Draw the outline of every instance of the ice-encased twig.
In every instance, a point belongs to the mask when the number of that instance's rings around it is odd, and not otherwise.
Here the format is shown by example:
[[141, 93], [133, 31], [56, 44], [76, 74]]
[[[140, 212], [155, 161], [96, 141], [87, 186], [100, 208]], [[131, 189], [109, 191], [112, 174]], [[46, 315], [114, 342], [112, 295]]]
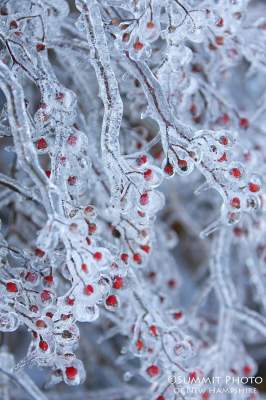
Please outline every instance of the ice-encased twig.
[[88, 2], [83, 0], [76, 2], [78, 7], [82, 14], [82, 21], [85, 25], [87, 37], [90, 49], [90, 62], [93, 66], [98, 80], [100, 93], [104, 106], [104, 112], [102, 128], [101, 141], [102, 157], [106, 172], [111, 182], [111, 191], [114, 197], [120, 187], [120, 177], [121, 171], [119, 166], [123, 162], [120, 155], [119, 134], [123, 111], [123, 104], [120, 95], [117, 81], [111, 65], [110, 57], [102, 21], [101, 15], [97, 1]]
[[48, 212], [52, 211], [51, 203], [47, 193], [47, 179], [43, 171], [40, 166], [31, 138], [31, 132], [26, 111], [23, 89], [7, 66], [2, 62], [0, 60], [0, 86], [6, 96], [9, 113], [9, 120], [12, 134], [19, 162], [23, 168], [29, 175], [34, 183], [36, 184], [40, 191], [44, 201], [44, 206]]

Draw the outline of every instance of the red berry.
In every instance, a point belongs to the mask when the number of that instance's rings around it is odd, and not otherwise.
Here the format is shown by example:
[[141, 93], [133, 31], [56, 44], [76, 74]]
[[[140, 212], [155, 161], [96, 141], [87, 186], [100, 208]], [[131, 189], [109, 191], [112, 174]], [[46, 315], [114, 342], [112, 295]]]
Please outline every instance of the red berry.
[[88, 206], [84, 209], [84, 213], [89, 215], [90, 214], [94, 211], [94, 207], [90, 206]]
[[90, 295], [93, 294], [94, 290], [93, 286], [89, 284], [86, 286], [85, 285], [84, 292], [86, 295]]
[[90, 223], [89, 222], [88, 227], [89, 234], [92, 234], [96, 232], [97, 228], [97, 227], [95, 223]]
[[203, 68], [201, 64], [196, 64], [198, 63], [192, 65], [192, 72], [197, 73], [203, 72]]
[[138, 339], [136, 343], [136, 347], [138, 351], [141, 351], [143, 347], [143, 341], [140, 339]]
[[49, 285], [52, 285], [54, 280], [53, 281], [53, 276], [52, 275], [48, 275], [44, 277], [44, 282]]
[[239, 179], [242, 175], [240, 169], [235, 167], [230, 170], [230, 174], [235, 178]]
[[189, 381], [193, 381], [192, 382], [197, 379], [197, 373], [194, 371], [190, 372], [188, 375]]
[[158, 336], [158, 334], [157, 327], [155, 325], [151, 325], [149, 328], [150, 333], [154, 336]]
[[11, 293], [19, 292], [18, 291], [18, 289], [16, 283], [12, 282], [7, 282], [6, 285], [6, 290]]
[[149, 253], [151, 248], [150, 247], [149, 245], [141, 245], [140, 247], [145, 253]]
[[128, 42], [130, 38], [130, 34], [128, 33], [124, 33], [122, 37], [122, 41], [124, 42]]
[[72, 315], [73, 314], [61, 314], [60, 319], [61, 317], [61, 320], [65, 321], [69, 319]]
[[142, 44], [138, 39], [134, 44], [134, 46], [133, 44], [134, 49], [138, 51], [142, 49], [144, 45], [143, 46], [143, 42]]
[[146, 370], [147, 374], [151, 377], [154, 377], [159, 374], [160, 370], [158, 366], [153, 364], [154, 365], [150, 365]]
[[202, 400], [209, 400], [210, 396], [208, 391], [204, 391], [206, 392], [202, 393]]
[[174, 279], [170, 279], [169, 281], [168, 279], [168, 284], [169, 288], [174, 289], [172, 288], [176, 288], [176, 280]]
[[46, 254], [45, 253], [42, 249], [38, 248], [36, 248], [35, 251], [35, 255], [38, 257], [42, 257]]
[[25, 280], [28, 282], [34, 283], [37, 279], [38, 277], [37, 273], [33, 272], [27, 272], [26, 277], [25, 275]]
[[242, 118], [239, 120], [239, 124], [241, 128], [246, 129], [249, 127], [249, 120], [246, 118]]
[[33, 313], [37, 313], [39, 309], [37, 305], [31, 305], [30, 307], [30, 311], [35, 312]]
[[173, 166], [169, 163], [167, 163], [164, 168], [164, 172], [168, 175], [170, 176], [173, 175], [174, 171]]
[[109, 295], [106, 299], [106, 303], [108, 306], [115, 307], [118, 305], [117, 297], [114, 295]]
[[67, 142], [69, 145], [75, 145], [77, 141], [77, 136], [76, 136], [72, 134], [68, 137]]
[[259, 29], [266, 30], [266, 23], [265, 22], [263, 23], [258, 26]]
[[153, 21], [149, 21], [146, 25], [148, 29], [150, 29], [154, 28], [154, 24]]
[[156, 272], [152, 271], [151, 270], [148, 274], [149, 279], [155, 279], [156, 277]]
[[60, 156], [59, 160], [60, 158], [60, 162], [63, 166], [64, 165], [66, 160], [66, 156], [62, 156], [64, 155]]
[[38, 150], [42, 150], [46, 148], [47, 148], [47, 143], [45, 139], [44, 138], [40, 138], [36, 143], [36, 146]]
[[114, 270], [118, 269], [118, 267], [117, 263], [113, 262], [111, 265], [111, 268]]
[[87, 264], [86, 263], [82, 263], [81, 267], [82, 271], [86, 273], [88, 269], [87, 266]]
[[51, 295], [49, 291], [45, 290], [44, 289], [41, 293], [41, 298], [42, 302], [45, 302], [51, 300]]
[[56, 93], [56, 97], [55, 95], [56, 100], [59, 100], [60, 101], [64, 99], [64, 94], [65, 93], [60, 92]]
[[241, 228], [237, 226], [236, 228], [235, 226], [233, 231], [235, 236], [240, 237], [244, 234], [244, 230]]
[[229, 123], [230, 119], [227, 113], [224, 113], [220, 118], [220, 122], [224, 124], [225, 125]]
[[233, 208], [235, 208], [239, 209], [240, 207], [240, 199], [237, 197], [235, 197], [231, 199], [230, 203]]
[[18, 27], [18, 25], [16, 21], [14, 20], [12, 20], [9, 25], [10, 28], [13, 29], [17, 29]]
[[40, 52], [44, 50], [45, 49], [45, 45], [42, 43], [38, 43], [36, 46], [37, 53], [38, 52]]
[[115, 276], [113, 282], [113, 288], [116, 289], [121, 289], [123, 286], [123, 278], [120, 276]]
[[100, 252], [95, 252], [93, 256], [96, 261], [100, 261], [102, 258], [102, 253]]
[[150, 169], [148, 169], [144, 171], [144, 178], [147, 182], [148, 181], [152, 178], [152, 170]]
[[220, 162], [227, 161], [227, 154], [224, 152], [222, 156], [217, 160]]
[[37, 320], [35, 324], [38, 328], [46, 328], [47, 327], [46, 323], [42, 320]]
[[197, 112], [197, 107], [194, 103], [192, 104], [191, 105], [191, 106], [189, 110], [191, 114], [196, 114]]
[[75, 302], [75, 299], [73, 298], [68, 297], [66, 298], [66, 302], [69, 306], [73, 306]]
[[48, 347], [48, 343], [45, 341], [41, 340], [39, 343], [39, 348], [43, 351], [47, 351], [49, 346]]
[[187, 165], [187, 161], [185, 160], [178, 159], [178, 166], [182, 171], [186, 171], [188, 167]]
[[260, 185], [259, 185], [255, 183], [250, 182], [248, 185], [248, 187], [249, 191], [255, 193], [259, 191], [260, 191]]
[[140, 200], [139, 200], [141, 205], [144, 206], [148, 204], [149, 200], [149, 196], [147, 192], [145, 192], [140, 196]]
[[127, 253], [122, 253], [120, 256], [121, 260], [126, 263], [127, 263], [129, 257]]
[[219, 142], [223, 145], [227, 145], [228, 143], [228, 138], [225, 136], [221, 136], [219, 140]]
[[147, 161], [147, 157], [146, 155], [142, 155], [138, 157], [137, 160], [137, 164], [140, 166], [146, 163]]
[[174, 313], [173, 316], [175, 320], [178, 320], [182, 318], [183, 314], [181, 311], [178, 311]]
[[222, 36], [217, 36], [215, 39], [216, 44], [219, 45], [223, 45], [224, 43], [224, 37]]
[[244, 158], [246, 161], [250, 161], [251, 159], [251, 153], [249, 151], [245, 151], [244, 154]]
[[51, 170], [45, 170], [45, 173], [48, 178], [50, 178], [51, 174]]
[[68, 184], [71, 186], [75, 185], [77, 180], [77, 177], [75, 176], [69, 176], [68, 179]]
[[224, 21], [222, 17], [220, 18], [219, 19], [216, 24], [216, 26], [221, 27], [223, 27], [224, 23]]
[[137, 263], [140, 264], [142, 261], [141, 255], [139, 253], [135, 253], [133, 256], [133, 260]]
[[66, 375], [69, 380], [74, 380], [76, 377], [78, 372], [77, 368], [76, 368], [72, 366], [71, 366], [69, 367], [68, 367], [65, 369]]
[[197, 124], [201, 123], [201, 116], [194, 116], [193, 119], [193, 121]]
[[250, 375], [252, 371], [252, 369], [250, 365], [245, 365], [243, 368], [243, 373], [246, 375]]

